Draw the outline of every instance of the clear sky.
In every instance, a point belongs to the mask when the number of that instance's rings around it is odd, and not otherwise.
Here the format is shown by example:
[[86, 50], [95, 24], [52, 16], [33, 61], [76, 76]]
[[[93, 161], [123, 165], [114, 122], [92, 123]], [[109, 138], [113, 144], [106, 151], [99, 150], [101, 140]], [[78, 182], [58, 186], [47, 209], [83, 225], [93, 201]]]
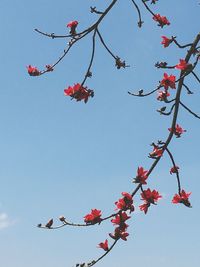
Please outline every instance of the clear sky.
[[[30, 1], [0, 0], [0, 26], [1, 30], [0, 59], [1, 86], [0, 91], [0, 120], [1, 124], [0, 153], [0, 266], [5, 267], [67, 267], [79, 262], [88, 261], [100, 256], [102, 251], [96, 247], [98, 243], [105, 240], [113, 228], [110, 222], [86, 229], [74, 228], [66, 228], [54, 231], [48, 231], [36, 228], [37, 223], [46, 223], [50, 217], [57, 218], [63, 214], [71, 221], [82, 222], [85, 215], [93, 208], [101, 209], [104, 216], [114, 211], [115, 202], [123, 191], [131, 192], [135, 186], [131, 182], [139, 165], [148, 169], [153, 161], [147, 157], [152, 148], [148, 145], [167, 136], [171, 118], [161, 116], [155, 111], [163, 105], [156, 100], [156, 95], [141, 99], [132, 97], [126, 92], [140, 89], [149, 90], [154, 89], [163, 75], [163, 70], [156, 70], [153, 66], [158, 61], [168, 61], [171, 65], [176, 64], [185, 52], [172, 46], [165, 49], [160, 44], [162, 35], [170, 36], [174, 35], [183, 44], [191, 42], [199, 31], [199, 22], [200, 6], [197, 0], [158, 1], [157, 5], [152, 6], [155, 12], [167, 16], [171, 23], [170, 27], [158, 28], [149, 13], [141, 6], [144, 24], [140, 30], [137, 26], [137, 14], [130, 0], [122, 0], [116, 5], [100, 26], [100, 31], [113, 52], [130, 64], [130, 68], [119, 70], [115, 69], [113, 60], [99, 43], [97, 45], [92, 78], [88, 80], [87, 86], [95, 91], [95, 97], [86, 104], [73, 101], [63, 95], [64, 88], [81, 81], [88, 65], [91, 48], [91, 35], [77, 44], [66, 58], [52, 73], [39, 77], [30, 77], [27, 73], [26, 66], [31, 64], [40, 68], [55, 61], [66, 46], [67, 40], [51, 40], [34, 32], [34, 28], [65, 35], [68, 31], [66, 24], [72, 20], [79, 20], [78, 30], [83, 30], [96, 20], [98, 16], [89, 12], [91, 6], [96, 6], [100, 9], [106, 7], [110, 1], [80, 0], [69, 1], [59, 0], [55, 1], [39, 0]], [[178, 122], [188, 131], [179, 139], [174, 139], [170, 146], [179, 167], [183, 188], [192, 192], [191, 200], [193, 208], [189, 209], [181, 205], [171, 205], [171, 199], [177, 190], [175, 177], [168, 174], [171, 164], [166, 154], [149, 179], [149, 186], [158, 190], [163, 196], [158, 205], [152, 207], [146, 216], [137, 209], [129, 224], [129, 237], [127, 242], [120, 241], [115, 248], [98, 266], [120, 267], [124, 266], [185, 267], [198, 267], [200, 246], [199, 179], [200, 162], [199, 157], [199, 138], [200, 132], [199, 121], [181, 109]], [[187, 82], [194, 94], [188, 96], [185, 91], [181, 100], [200, 114], [199, 100], [200, 96], [199, 84], [192, 78]], [[136, 207], [142, 202], [138, 196], [135, 200]], [[177, 70], [169, 73], [178, 74]]]

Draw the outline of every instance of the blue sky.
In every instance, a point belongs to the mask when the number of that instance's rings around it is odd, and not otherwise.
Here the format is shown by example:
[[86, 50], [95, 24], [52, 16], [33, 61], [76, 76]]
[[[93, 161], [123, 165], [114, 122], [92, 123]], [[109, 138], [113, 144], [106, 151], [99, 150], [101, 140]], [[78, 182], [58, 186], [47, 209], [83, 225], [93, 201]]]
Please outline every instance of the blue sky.
[[[154, 89], [163, 75], [163, 70], [157, 70], [153, 67], [156, 61], [168, 61], [171, 65], [176, 64], [185, 52], [173, 46], [165, 49], [160, 44], [162, 35], [170, 36], [174, 34], [181, 43], [191, 42], [199, 31], [199, 8], [198, 1], [176, 0], [161, 1], [152, 7], [155, 12], [167, 16], [171, 23], [171, 27], [159, 28], [148, 13], [142, 8], [144, 24], [141, 30], [137, 26], [137, 15], [130, 1], [121, 0], [103, 22], [100, 28], [102, 34], [114, 53], [127, 61], [131, 67], [124, 70], [117, 70], [112, 59], [98, 42], [97, 46], [92, 79], [88, 80], [87, 86], [95, 91], [95, 97], [86, 104], [73, 101], [63, 95], [64, 88], [81, 81], [86, 70], [91, 50], [91, 35], [77, 44], [66, 58], [52, 73], [39, 77], [29, 77], [25, 67], [30, 64], [39, 68], [52, 63], [59, 57], [66, 45], [67, 40], [52, 40], [34, 33], [34, 27], [49, 32], [67, 34], [66, 24], [71, 20], [79, 20], [79, 30], [84, 29], [97, 19], [97, 15], [89, 13], [89, 6], [96, 6], [101, 9], [107, 6], [107, 1], [67, 1], [61, 0], [55, 1], [11, 1], [1, 0], [0, 7], [1, 29], [0, 69], [1, 77], [0, 102], [1, 133], [0, 144], [1, 149], [0, 158], [1, 165], [0, 172], [0, 265], [4, 267], [40, 267], [71, 266], [76, 263], [93, 259], [101, 255], [101, 250], [96, 248], [97, 244], [107, 238], [107, 234], [114, 229], [110, 222], [86, 229], [65, 228], [61, 230], [47, 231], [36, 228], [38, 222], [47, 222], [50, 217], [57, 218], [63, 214], [71, 221], [81, 222], [91, 208], [98, 208], [106, 215], [113, 211], [115, 202], [123, 191], [131, 192], [134, 186], [131, 182], [138, 166], [150, 167], [152, 161], [147, 156], [151, 149], [150, 142], [167, 137], [171, 117], [161, 117], [155, 110], [163, 105], [156, 100], [156, 94], [142, 100], [129, 96], [126, 91], [149, 90]], [[163, 158], [149, 180], [149, 187], [158, 189], [164, 197], [157, 206], [151, 208], [146, 216], [137, 210], [129, 224], [130, 237], [127, 242], [120, 242], [108, 257], [97, 265], [115, 267], [134, 265], [142, 267], [148, 265], [156, 267], [195, 267], [199, 266], [200, 235], [199, 230], [200, 217], [199, 212], [199, 138], [200, 132], [199, 121], [181, 109], [178, 121], [187, 131], [182, 138], [173, 140], [170, 147], [179, 166], [183, 187], [191, 193], [192, 210], [180, 205], [171, 205], [171, 199], [177, 189], [175, 178], [169, 174], [170, 162], [167, 155]], [[189, 96], [184, 92], [181, 100], [199, 114], [199, 84], [191, 77], [187, 82], [195, 94]], [[135, 202], [137, 206], [141, 203], [137, 196]], [[169, 73], [178, 74], [177, 70]]]

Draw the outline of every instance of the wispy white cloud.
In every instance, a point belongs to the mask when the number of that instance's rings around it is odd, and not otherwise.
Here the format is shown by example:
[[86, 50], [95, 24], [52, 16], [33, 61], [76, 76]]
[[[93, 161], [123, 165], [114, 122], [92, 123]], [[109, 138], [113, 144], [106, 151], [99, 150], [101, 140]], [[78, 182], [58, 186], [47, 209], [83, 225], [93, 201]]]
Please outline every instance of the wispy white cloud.
[[6, 213], [0, 213], [0, 230], [4, 229], [12, 225], [13, 223], [13, 221], [11, 221]]

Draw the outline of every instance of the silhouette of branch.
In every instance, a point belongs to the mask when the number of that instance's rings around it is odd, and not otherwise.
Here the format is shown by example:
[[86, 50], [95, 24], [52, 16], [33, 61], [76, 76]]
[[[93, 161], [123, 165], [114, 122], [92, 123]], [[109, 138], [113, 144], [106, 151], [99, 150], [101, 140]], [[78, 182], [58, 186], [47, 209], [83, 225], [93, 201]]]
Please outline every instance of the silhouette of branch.
[[183, 85], [186, 89], [188, 94], [193, 94], [193, 93], [189, 88], [189, 87], [184, 84]]
[[177, 180], [178, 189], [179, 195], [181, 192], [181, 185], [180, 180], [179, 173], [176, 163], [175, 165], [175, 161], [174, 158], [172, 154], [168, 148], [166, 148], [166, 152], [167, 152], [172, 162], [173, 166], [176, 171], [175, 172]]
[[197, 118], [200, 119], [200, 116], [195, 113], [185, 105], [180, 101], [181, 106], [184, 108], [191, 114]]
[[187, 47], [191, 47], [192, 43], [191, 43], [184, 45], [180, 45], [175, 38], [177, 37], [172, 36], [172, 39], [175, 44], [180, 48], [183, 49]]
[[133, 96], [140, 97], [145, 97], [150, 95], [157, 91], [164, 86], [158, 86], [157, 88], [149, 92], [144, 94], [143, 91], [144, 90], [139, 90], [137, 94], [135, 93], [131, 93], [129, 90], [128, 93], [129, 94]]
[[167, 116], [171, 115], [172, 112], [175, 106], [175, 102], [171, 107], [169, 111], [170, 112], [165, 112], [166, 108], [167, 107], [160, 108], [162, 109], [156, 110], [162, 115], [166, 115]]
[[106, 256], [113, 248], [119, 240], [120, 239], [116, 239], [108, 250], [101, 256], [97, 259], [92, 261], [92, 262], [88, 264], [89, 266], [89, 267], [94, 265]]
[[191, 72], [198, 82], [200, 83], [200, 80], [198, 76], [193, 72], [195, 71], [193, 71]]
[[88, 68], [87, 69], [85, 76], [81, 84], [81, 88], [82, 87], [87, 79], [87, 78], [92, 76], [91, 68], [94, 60], [95, 48], [95, 38], [97, 30], [98, 29], [95, 29], [93, 34], [92, 43], [92, 52], [91, 57]]
[[146, 1], [144, 0], [142, 0], [142, 2], [149, 13], [150, 13], [154, 16], [155, 16], [155, 12], [154, 14], [153, 12], [146, 3]]
[[96, 7], [92, 7], [91, 5], [90, 9], [92, 9], [90, 11], [91, 13], [100, 14], [100, 15], [104, 13], [101, 11], [96, 10]]
[[101, 42], [109, 54], [116, 60], [117, 58], [111, 51], [105, 43], [103, 38], [98, 29], [97, 28], [97, 33], [99, 37]]
[[84, 34], [84, 36], [91, 32], [92, 31], [96, 28], [97, 28], [100, 23], [103, 19], [113, 7], [116, 3], [119, 0], [113, 0], [111, 3], [103, 13], [102, 11], [102, 13], [98, 20], [88, 28], [79, 33], [67, 35], [56, 35], [53, 33], [46, 33], [40, 30], [36, 29], [34, 30], [37, 32], [47, 37], [54, 38], [52, 39], [57, 38], [64, 38], [80, 36]]
[[142, 21], [141, 14], [140, 10], [138, 6], [134, 0], [131, 0], [131, 1], [135, 7], [137, 11], [138, 15], [138, 27], [142, 27], [142, 24], [145, 22]]
[[[198, 57], [193, 65], [188, 63], [191, 57], [194, 53], [200, 40], [200, 33], [199, 33], [192, 44], [182, 46], [174, 39], [174, 43], [180, 48], [190, 47], [186, 54], [185, 59], [186, 66], [189, 66], [188, 69], [182, 69], [178, 78], [175, 82], [177, 83], [176, 94], [175, 98], [171, 100], [165, 100], [166, 103], [174, 102], [169, 112], [165, 112], [165, 107], [161, 108], [160, 113], [164, 115], [168, 115], [173, 114], [168, 136], [164, 142], [160, 141], [156, 143], [151, 143], [154, 149], [153, 152], [149, 153], [149, 156], [153, 161], [147, 173], [148, 178], [156, 167], [166, 151], [171, 159], [176, 175], [179, 195], [181, 195], [181, 186], [179, 173], [172, 154], [169, 150], [168, 147], [174, 135], [180, 138], [175, 131], [177, 124], [177, 120], [180, 106], [186, 109], [191, 114], [200, 119], [200, 117], [192, 111], [180, 101], [181, 94], [183, 88], [186, 88], [188, 92], [192, 93], [183, 81], [191, 72], [200, 83], [200, 80], [197, 75], [193, 71], [197, 64], [199, 57]], [[79, 33], [71, 35], [60, 36], [53, 33], [49, 34], [36, 29], [37, 32], [48, 37], [55, 38], [71, 38], [69, 45], [62, 55], [51, 67], [52, 68], [56, 66], [66, 55], [74, 44], [81, 39], [93, 31], [92, 40], [92, 51], [88, 67], [84, 78], [81, 84], [82, 87], [89, 76], [91, 76], [91, 70], [94, 59], [95, 51], [96, 34], [98, 35], [102, 44], [109, 54], [115, 59], [117, 68], [126, 67], [125, 61], [122, 62], [119, 57], [115, 56], [107, 46], [104, 41], [98, 29], [99, 24], [112, 8], [116, 4], [117, 0], [113, 0], [104, 12], [100, 12], [95, 9], [97, 7], [91, 8], [92, 12], [100, 15], [99, 19], [87, 29]], [[102, 222], [118, 215], [119, 215], [119, 223], [113, 222], [113, 224], [117, 224], [121, 231], [126, 232], [127, 226], [125, 223], [125, 228], [120, 228], [125, 221], [122, 220], [122, 213], [129, 210], [130, 214], [135, 208], [132, 206], [126, 209], [117, 206], [118, 212], [112, 214], [102, 219], [97, 216], [98, 220], [90, 220], [88, 224], [86, 218], [89, 214], [84, 217], [86, 223], [81, 224], [68, 222], [63, 216], [59, 218], [62, 224], [57, 226], [53, 226], [53, 218], [44, 226], [41, 224], [38, 225], [39, 228], [50, 229], [58, 229], [67, 226], [73, 226], [82, 227], [98, 225]], [[89, 267], [94, 265], [106, 256], [114, 247], [120, 238], [124, 239], [124, 236], [109, 235], [115, 240], [110, 247], [105, 249], [105, 253], [95, 260], [88, 263], [76, 264], [76, 267]], [[167, 91], [168, 86], [161, 85], [161, 83], [153, 90], [148, 93], [144, 94], [143, 90], [139, 90], [138, 94], [127, 92], [131, 95], [141, 97], [150, 95], [157, 91], [164, 86]], [[138, 184], [131, 194], [133, 198], [140, 189], [144, 194], [143, 186], [144, 182], [138, 182]], [[162, 68], [171, 69], [176, 67], [174, 66], [168, 66], [166, 62], [157, 63], [157, 68]], [[139, 18], [138, 25], [142, 25], [140, 10], [135, 1], [131, 0], [137, 10]], [[155, 15], [148, 6], [145, 0], [141, 0], [147, 10], [154, 16]], [[39, 73], [42, 74], [50, 70], [45, 70]], [[170, 87], [175, 89], [175, 85]], [[150, 3], [154, 3], [157, 1], [153, 1]], [[155, 204], [153, 200], [151, 204]], [[96, 210], [100, 213], [102, 211]], [[159, 152], [158, 155], [155, 151]], [[181, 128], [183, 133], [184, 130]]]

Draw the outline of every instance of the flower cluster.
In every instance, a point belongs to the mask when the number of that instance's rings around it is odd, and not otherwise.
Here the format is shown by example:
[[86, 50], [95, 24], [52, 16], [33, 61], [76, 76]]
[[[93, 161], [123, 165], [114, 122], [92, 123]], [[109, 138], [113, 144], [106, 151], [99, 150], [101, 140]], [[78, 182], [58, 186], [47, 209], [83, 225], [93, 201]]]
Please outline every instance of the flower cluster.
[[137, 171], [137, 175], [134, 179], [135, 184], [136, 183], [147, 184], [146, 181], [148, 177], [148, 170], [144, 170], [144, 168], [142, 167], [138, 167]]
[[160, 197], [161, 199], [162, 197], [159, 193], [159, 192], [155, 190], [151, 191], [151, 190], [149, 187], [146, 191], [145, 189], [141, 194], [141, 200], [145, 201], [144, 202], [143, 204], [139, 206], [139, 207], [142, 212], [143, 210], [145, 214], [147, 213], [148, 209], [149, 208], [151, 204], [156, 204]]
[[126, 192], [122, 192], [122, 195], [123, 197], [119, 199], [119, 200], [115, 202], [116, 207], [118, 208], [115, 208], [121, 210], [125, 211], [129, 210], [130, 212], [134, 211], [133, 200], [133, 199], [132, 195]]
[[153, 17], [153, 21], [154, 19], [157, 23], [158, 21], [158, 26], [162, 27], [162, 28], [166, 25], [170, 25], [170, 23], [166, 17], [164, 16], [159, 15], [161, 14], [155, 14]]
[[[175, 165], [173, 158], [168, 148], [172, 135], [175, 135], [178, 139], [186, 131], [178, 124], [174, 123], [169, 129], [170, 133], [166, 142], [158, 141], [156, 144], [152, 143], [153, 151], [149, 153], [149, 157], [155, 160], [149, 169], [150, 170], [145, 170], [142, 166], [138, 167], [136, 176], [132, 181], [139, 184], [133, 192], [132, 194], [126, 192], [122, 192], [122, 197], [115, 202], [115, 213], [103, 218], [102, 217], [102, 211], [95, 208], [89, 213], [84, 216], [84, 224], [76, 224], [67, 222], [65, 216], [60, 216], [59, 219], [64, 225], [83, 226], [87, 226], [101, 223], [101, 222], [109, 219], [114, 227], [113, 232], [108, 235], [115, 240], [114, 244], [109, 247], [108, 243], [108, 239], [98, 244], [98, 247], [106, 251], [103, 256], [92, 262], [87, 264], [84, 263], [75, 265], [81, 267], [93, 265], [105, 256], [113, 247], [119, 238], [126, 241], [129, 234], [127, 230], [129, 226], [127, 222], [131, 217], [131, 213], [134, 211], [133, 196], [141, 189], [141, 200], [143, 201], [139, 207], [139, 209], [147, 215], [148, 210], [151, 205], [156, 205], [158, 201], [162, 197], [158, 191], [149, 189], [144, 190], [142, 185], [146, 185], [148, 177], [162, 156], [165, 150], [167, 151], [172, 161], [173, 165], [170, 170], [170, 174], [176, 174], [178, 183], [178, 194], [175, 194], [171, 202], [175, 204], [181, 203], [190, 208], [191, 206], [189, 199], [191, 192], [188, 193], [181, 189], [179, 177], [179, 167]], [[175, 106], [173, 121], [176, 121], [178, 108], [177, 103], [183, 105], [180, 101], [180, 91], [182, 86], [185, 86], [190, 94], [190, 89], [182, 82], [186, 75], [193, 71], [197, 63], [189, 64], [187, 58], [190, 58], [191, 54], [197, 55], [198, 60], [200, 57], [199, 47], [195, 48], [197, 41], [192, 44], [182, 46], [178, 44], [174, 37], [169, 38], [161, 35], [162, 39], [161, 43], [165, 49], [173, 42], [179, 47], [182, 48], [191, 47], [185, 59], [180, 59], [179, 64], [169, 67], [167, 62], [157, 62], [155, 66], [158, 68], [171, 69], [176, 69], [181, 70], [181, 76], [176, 82], [176, 76], [170, 74], [164, 73], [157, 89], [151, 92], [158, 91], [157, 100], [170, 103], [176, 100], [169, 113], [164, 115], [170, 115]], [[71, 21], [66, 25], [69, 31], [71, 39], [68, 44], [69, 48], [77, 41], [89, 33], [93, 31], [93, 47], [92, 56], [83, 84], [77, 83], [64, 89], [64, 95], [69, 96], [77, 101], [82, 101], [82, 99], [86, 104], [89, 98], [94, 96], [93, 90], [87, 88], [84, 84], [87, 78], [92, 76], [92, 72], [90, 71], [93, 62], [95, 45], [95, 35], [97, 32], [103, 45], [106, 49], [115, 59], [115, 66], [119, 69], [128, 67], [125, 62], [111, 52], [107, 47], [98, 31], [99, 23], [112, 7], [116, 1], [115, 0], [105, 12], [100, 12], [96, 10], [96, 7], [91, 7], [91, 12], [93, 12], [101, 15], [100, 19], [90, 27], [81, 33], [77, 34], [76, 30], [79, 23], [75, 20]], [[30, 76], [38, 76], [51, 71], [62, 60], [69, 50], [64, 50], [64, 55], [60, 57], [58, 61], [52, 65], [46, 65], [46, 69], [42, 71], [31, 65], [27, 66], [27, 71]], [[155, 14], [148, 8], [147, 8], [153, 16], [153, 20], [156, 21], [157, 25], [162, 28], [170, 23], [166, 17], [159, 14]], [[168, 101], [170, 94], [168, 91], [171, 89], [176, 89], [176, 83], [180, 81], [179, 86], [179, 92], [175, 99]], [[51, 218], [45, 225], [44, 227], [51, 229], [60, 228], [53, 226], [54, 222]], [[146, 6], [146, 2], [150, 2], [155, 5], [158, 0], [144, 0], [142, 1]], [[134, 2], [139, 14], [139, 27], [141, 27], [142, 23], [140, 15], [140, 10]], [[53, 34], [42, 34], [53, 38], [60, 37]], [[143, 94], [143, 90], [139, 90], [138, 96], [143, 96], [151, 94]], [[162, 107], [159, 111], [164, 114], [166, 107]], [[43, 227], [40, 223], [37, 227]]]
[[183, 189], [179, 194], [175, 194], [172, 200], [172, 203], [176, 204], [181, 203], [188, 207], [191, 207], [191, 205], [189, 201], [189, 197], [191, 194], [191, 192], [186, 193]]
[[171, 132], [173, 132], [174, 136], [175, 134], [177, 138], [180, 138], [183, 133], [187, 131], [185, 130], [178, 124], [176, 124], [175, 129], [169, 128], [167, 129]]
[[130, 213], [134, 211], [133, 200], [133, 196], [126, 192], [122, 192], [122, 194], [123, 198], [121, 198], [117, 201], [115, 203], [116, 206], [119, 211], [115, 218], [111, 220], [112, 223], [117, 226], [115, 229], [113, 234], [111, 233], [109, 234], [111, 238], [115, 239], [116, 240], [121, 238], [121, 239], [126, 241], [129, 234], [126, 231], [128, 227], [128, 225], [124, 222], [130, 218], [131, 217], [127, 215], [126, 211], [130, 210], [129, 211]]
[[121, 239], [125, 241], [127, 240], [127, 236], [129, 235], [126, 231], [128, 227], [128, 225], [124, 222], [127, 220], [131, 217], [126, 214], [128, 213], [120, 211], [115, 217], [115, 218], [111, 220], [112, 223], [117, 226], [114, 231], [114, 234], [110, 233], [109, 236], [114, 239], [116, 240], [121, 238]]
[[170, 94], [168, 91], [169, 88], [176, 89], [176, 85], [175, 84], [176, 80], [176, 76], [172, 75], [168, 75], [167, 73], [164, 73], [163, 78], [160, 82], [160, 86], [165, 88], [163, 89], [165, 90], [160, 90], [158, 91], [157, 100], [162, 101], [167, 101], [167, 97], [171, 95]]
[[[131, 218], [131, 217], [127, 215], [127, 211], [131, 212], [130, 213], [134, 211], [133, 200], [133, 199], [132, 195], [126, 192], [123, 192], [121, 193], [123, 197], [119, 199], [119, 200], [115, 202], [117, 208], [115, 209], [119, 211], [114, 215], [114, 217], [111, 221], [116, 228], [114, 229], [114, 233], [109, 233], [109, 235], [112, 239], [116, 240], [121, 239], [125, 241], [126, 241], [129, 234], [127, 231], [128, 226], [126, 223], [127, 220]], [[108, 240], [106, 239], [105, 241], [98, 244], [98, 247], [103, 249], [103, 250], [107, 251], [109, 250], [108, 245]], [[86, 216], [89, 216], [89, 220], [91, 215], [92, 214], [89, 214], [84, 217], [86, 221]], [[102, 220], [99, 216], [98, 218], [101, 220]]]
[[69, 96], [75, 99], [77, 100], [75, 101], [79, 101], [84, 100], [85, 103], [87, 103], [89, 97], [93, 97], [94, 95], [94, 94], [93, 90], [87, 89], [87, 87], [84, 87], [82, 86], [78, 83], [73, 86], [70, 86], [66, 89], [64, 89], [64, 94], [67, 96]]
[[102, 219], [101, 218], [101, 214], [102, 216], [101, 210], [93, 209], [90, 211], [92, 212], [84, 216], [84, 220], [86, 224], [92, 224], [101, 223]]

